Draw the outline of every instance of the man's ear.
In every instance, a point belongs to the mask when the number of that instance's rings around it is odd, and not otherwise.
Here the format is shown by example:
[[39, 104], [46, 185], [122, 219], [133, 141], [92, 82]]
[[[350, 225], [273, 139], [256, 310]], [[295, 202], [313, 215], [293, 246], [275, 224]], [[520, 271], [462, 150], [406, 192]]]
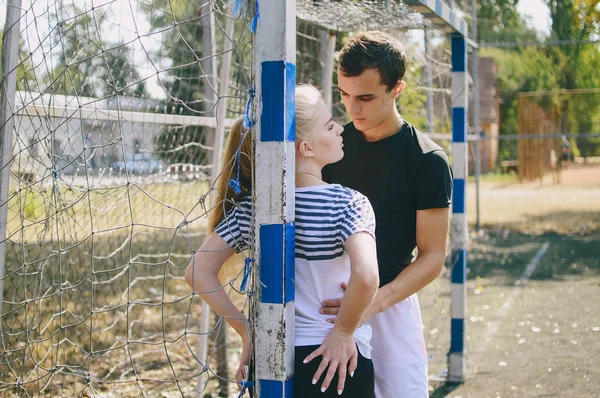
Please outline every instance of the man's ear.
[[297, 144], [298, 151], [302, 156], [306, 157], [310, 157], [314, 156], [314, 153], [311, 148], [308, 142], [306, 141], [301, 141], [301, 142]]
[[406, 83], [404, 80], [400, 80], [393, 88], [394, 98], [395, 99], [403, 92], [406, 87]]

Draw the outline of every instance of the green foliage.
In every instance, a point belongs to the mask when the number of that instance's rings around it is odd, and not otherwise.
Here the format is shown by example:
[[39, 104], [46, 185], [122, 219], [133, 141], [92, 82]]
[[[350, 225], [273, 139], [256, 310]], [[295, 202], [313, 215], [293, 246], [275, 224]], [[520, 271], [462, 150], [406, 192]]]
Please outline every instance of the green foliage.
[[498, 66], [498, 82], [501, 101], [500, 108], [502, 119], [500, 128], [501, 134], [518, 134], [517, 114], [518, 110], [518, 93], [525, 92], [555, 89], [558, 85], [561, 64], [557, 64], [547, 57], [542, 49], [534, 48], [524, 48], [517, 51], [512, 51], [496, 49], [486, 49], [481, 52], [482, 56], [492, 56]]
[[[21, 39], [19, 43], [19, 57], [17, 69], [17, 89], [21, 90], [25, 89], [28, 81], [32, 80], [34, 76], [31, 61], [28, 53], [26, 49], [24, 41]], [[2, 71], [2, 56], [0, 56], [0, 79], [1, 81]], [[3, 37], [4, 36], [0, 35], [0, 48], [4, 49], [3, 48]]]
[[[518, 134], [518, 96], [519, 92], [544, 91], [557, 91], [561, 89], [600, 88], [600, 50], [598, 46], [577, 42], [595, 37], [600, 33], [600, 0], [568, 0], [562, 1], [544, 0], [550, 11], [552, 22], [551, 34], [548, 40], [557, 41], [574, 40], [576, 44], [566, 44], [561, 46], [518, 48], [508, 50], [492, 49], [483, 49], [480, 55], [493, 57], [498, 66], [501, 120], [500, 134]], [[600, 95], [578, 95], [568, 96], [553, 94], [535, 99], [541, 106], [554, 111], [561, 117], [560, 123], [563, 133], [592, 133], [600, 131]], [[524, 21], [516, 12], [517, 0], [486, 0], [479, 4], [480, 41], [531, 41], [530, 32], [521, 30], [518, 25]], [[572, 142], [573, 150], [584, 156], [591, 156], [600, 153], [600, 140], [587, 138], [578, 138]], [[500, 141], [500, 159], [516, 158], [516, 141]]]
[[[103, 23], [106, 19], [106, 13], [100, 13], [93, 15], [89, 12], [85, 12], [74, 4], [71, 8], [67, 8], [60, 17], [56, 16], [58, 25], [54, 32], [54, 39], [60, 50], [58, 57], [58, 65], [46, 79], [53, 87], [52, 91], [61, 94], [94, 97], [99, 96], [144, 94], [144, 83], [137, 83], [139, 75], [132, 63], [132, 58], [127, 47], [120, 43], [111, 43], [100, 37], [98, 32], [103, 32]], [[75, 17], [67, 17], [71, 14]]]
[[[425, 91], [419, 90], [416, 86], [421, 84], [423, 77], [423, 68], [418, 65], [416, 66], [411, 66], [410, 65], [404, 80], [407, 81], [407, 87], [399, 97], [397, 101], [400, 113], [404, 115], [410, 115], [410, 122], [421, 131], [427, 131], [427, 117], [425, 112], [427, 95]], [[409, 65], [413, 64], [409, 61]]]
[[527, 27], [525, 19], [518, 13], [517, 8], [519, 0], [483, 0], [478, 2], [477, 6], [478, 22], [478, 42], [513, 42], [537, 40], [538, 34], [534, 29]]

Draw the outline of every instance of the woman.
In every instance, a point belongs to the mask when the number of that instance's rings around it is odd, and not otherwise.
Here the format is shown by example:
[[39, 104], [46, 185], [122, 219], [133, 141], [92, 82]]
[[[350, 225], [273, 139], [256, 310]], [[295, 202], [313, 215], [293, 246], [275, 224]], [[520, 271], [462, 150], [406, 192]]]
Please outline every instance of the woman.
[[[295, 397], [338, 396], [362, 398], [374, 398], [374, 382], [373, 367], [370, 358], [370, 327], [361, 323], [361, 317], [371, 302], [379, 284], [374, 233], [375, 225], [373, 210], [367, 198], [354, 190], [335, 184], [326, 184], [321, 177], [321, 170], [325, 165], [339, 161], [343, 156], [342, 127], [334, 121], [318, 90], [314, 86], [303, 85], [296, 88], [296, 162], [295, 313]], [[236, 197], [236, 206], [227, 206], [218, 224], [194, 257], [194, 261], [186, 271], [186, 279], [196, 292], [241, 335], [244, 343], [244, 350], [236, 378], [238, 382], [245, 377], [245, 366], [248, 360], [249, 342], [245, 318], [222, 289], [217, 275], [223, 264], [235, 251], [250, 245], [251, 194], [249, 196], [251, 168], [250, 158], [243, 154], [237, 158], [240, 162], [240, 196]], [[319, 313], [321, 302], [332, 295], [344, 296], [338, 317], [333, 325], [327, 322], [327, 315]], [[228, 147], [244, 147], [248, 138], [243, 136], [239, 121], [233, 128], [228, 141]], [[341, 282], [349, 281], [345, 293], [340, 290]], [[232, 164], [230, 173], [236, 174], [237, 164]], [[316, 385], [323, 375], [323, 383]], [[221, 186], [224, 196], [226, 187]], [[328, 387], [333, 383], [335, 390]]]

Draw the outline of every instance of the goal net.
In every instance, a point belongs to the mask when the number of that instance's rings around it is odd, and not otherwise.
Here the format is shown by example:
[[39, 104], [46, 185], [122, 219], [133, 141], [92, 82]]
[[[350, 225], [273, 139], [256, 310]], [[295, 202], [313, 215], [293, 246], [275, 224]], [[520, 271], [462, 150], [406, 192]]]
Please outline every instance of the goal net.
[[[245, 112], [253, 83], [252, 7], [219, 0], [192, 2], [115, 0], [23, 1], [16, 20], [8, 20], [12, 4], [3, 1], [5, 33], [12, 27], [19, 42], [17, 54], [7, 60], [16, 68], [17, 84], [13, 107], [2, 124], [11, 127], [12, 151], [0, 164], [10, 184], [1, 204], [6, 212], [3, 267], [0, 373], [0, 390], [8, 396], [189, 396], [213, 392], [227, 393], [228, 359], [237, 366], [240, 343], [232, 332], [227, 345], [224, 320], [207, 318], [207, 309], [182, 278], [186, 267], [206, 237], [209, 213], [228, 200], [212, 196], [217, 176], [223, 162], [220, 151], [223, 139], [234, 120]], [[242, 308], [247, 305], [246, 295], [238, 291], [242, 276], [235, 272], [223, 282], [223, 288]]]

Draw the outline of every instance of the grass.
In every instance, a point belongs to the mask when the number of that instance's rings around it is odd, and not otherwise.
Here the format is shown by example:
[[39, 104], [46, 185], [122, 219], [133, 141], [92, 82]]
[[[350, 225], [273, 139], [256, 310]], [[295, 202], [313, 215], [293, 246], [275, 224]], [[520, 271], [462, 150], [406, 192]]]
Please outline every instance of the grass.
[[[108, 396], [118, 388], [118, 396], [138, 397], [144, 390], [147, 397], [162, 396], [167, 393], [191, 395], [201, 367], [195, 356], [199, 331], [200, 299], [191, 300], [191, 290], [183, 279], [183, 273], [193, 251], [199, 247], [205, 237], [208, 207], [203, 204], [209, 186], [204, 182], [187, 182], [121, 186], [89, 190], [58, 186], [54, 188], [26, 187], [18, 192], [13, 189], [9, 205], [8, 240], [6, 246], [6, 271], [2, 325], [3, 356], [0, 360], [0, 392], [10, 396]], [[206, 391], [216, 391], [216, 359], [213, 352], [209, 358], [208, 371], [211, 376]], [[230, 330], [229, 348], [232, 361], [238, 356], [240, 342]], [[242, 306], [246, 298], [227, 288]]]

